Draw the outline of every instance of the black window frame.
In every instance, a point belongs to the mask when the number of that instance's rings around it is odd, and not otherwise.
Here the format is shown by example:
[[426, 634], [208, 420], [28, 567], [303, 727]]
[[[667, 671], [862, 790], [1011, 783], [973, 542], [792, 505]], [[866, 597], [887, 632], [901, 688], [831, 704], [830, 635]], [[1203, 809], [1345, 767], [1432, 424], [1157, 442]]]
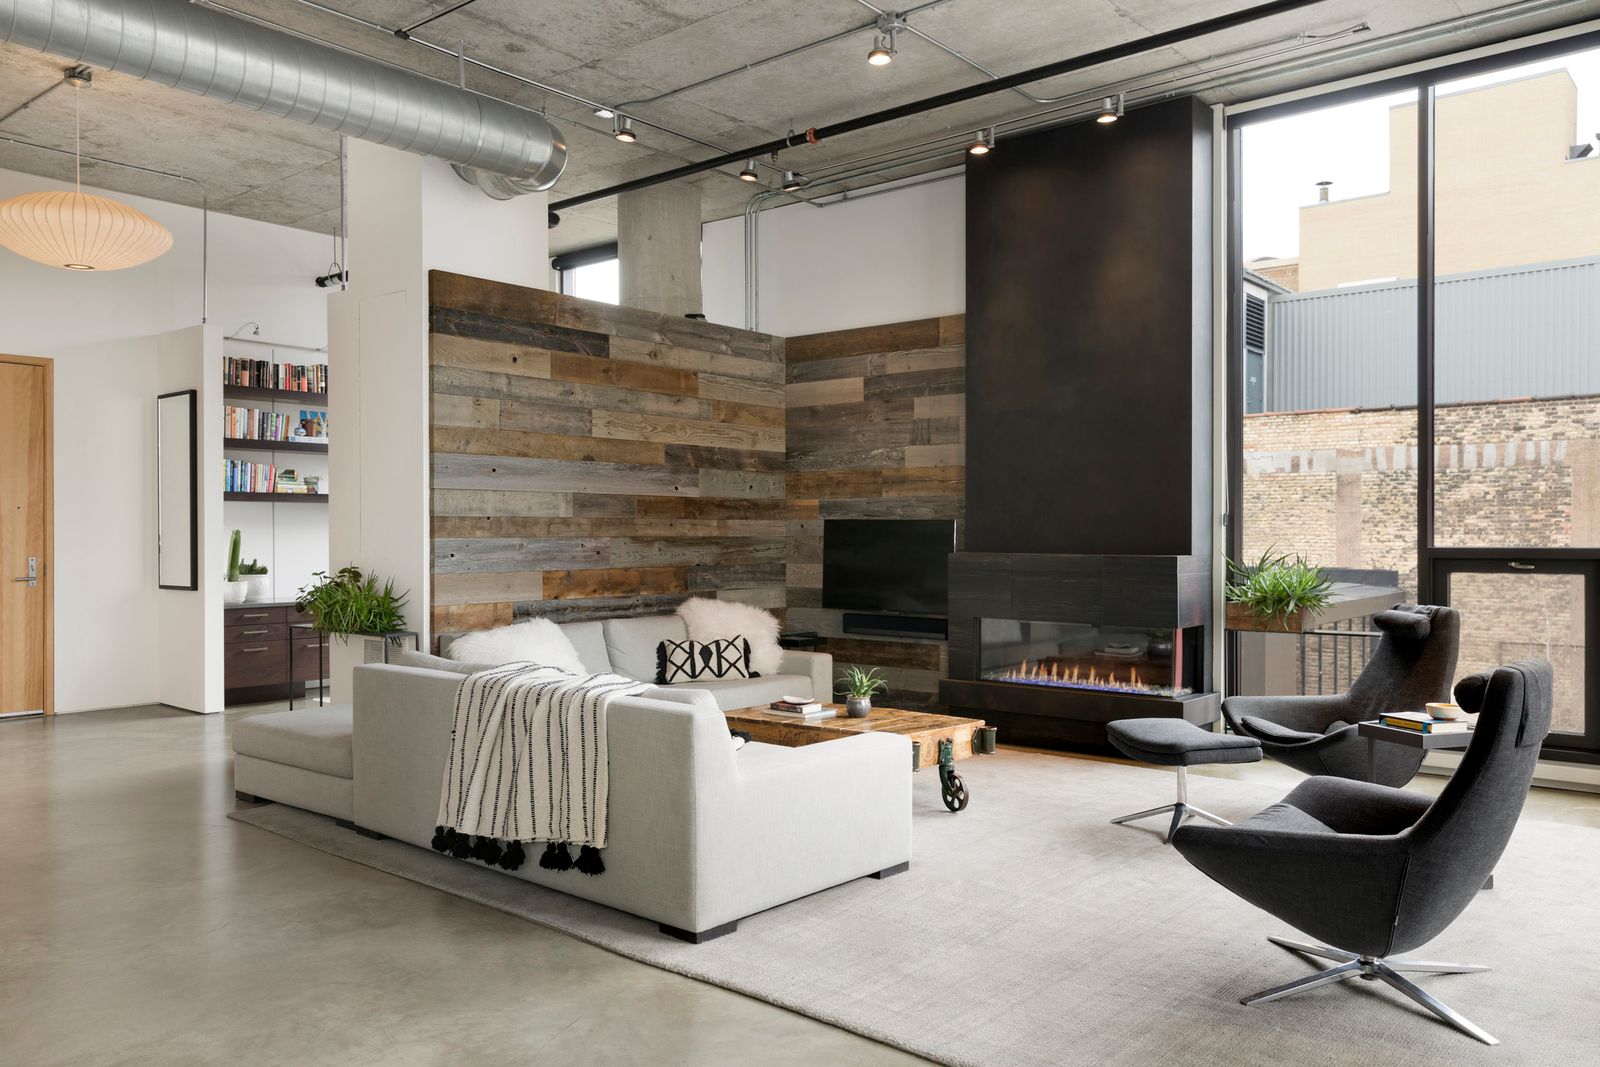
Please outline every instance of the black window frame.
[[[1418, 123], [1417, 162], [1417, 430], [1419, 446], [1434, 439], [1436, 187], [1435, 124], [1438, 85], [1480, 74], [1600, 47], [1600, 30], [1463, 60], [1225, 116], [1224, 131], [1227, 165], [1225, 251], [1228, 266], [1226, 384], [1227, 510], [1225, 544], [1228, 557], [1239, 560], [1243, 553], [1243, 427], [1246, 362], [1242, 238], [1242, 131], [1251, 125], [1408, 90], [1417, 92]], [[1435, 448], [1418, 447], [1417, 577], [1419, 603], [1431, 603], [1437, 593], [1446, 591], [1451, 560], [1474, 567], [1548, 563], [1564, 569], [1584, 563], [1600, 568], [1600, 547], [1439, 546], [1434, 543]], [[1591, 639], [1586, 647], [1584, 747], [1546, 743], [1541, 758], [1565, 763], [1600, 764], [1600, 644]], [[1227, 678], [1237, 678], [1239, 664], [1237, 634], [1227, 635]], [[1589, 597], [1585, 627], [1592, 638], [1598, 633], [1594, 597]]]

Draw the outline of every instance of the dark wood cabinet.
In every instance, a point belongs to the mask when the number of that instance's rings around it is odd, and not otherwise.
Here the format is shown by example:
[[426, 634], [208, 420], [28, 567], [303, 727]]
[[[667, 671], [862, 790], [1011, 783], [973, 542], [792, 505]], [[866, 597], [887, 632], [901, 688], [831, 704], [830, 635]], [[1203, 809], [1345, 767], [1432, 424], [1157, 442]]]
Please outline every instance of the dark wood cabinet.
[[285, 699], [302, 695], [306, 684], [325, 676], [328, 661], [327, 638], [301, 626], [310, 618], [296, 611], [292, 603], [245, 604], [225, 609], [224, 656], [225, 703], [229, 705]]

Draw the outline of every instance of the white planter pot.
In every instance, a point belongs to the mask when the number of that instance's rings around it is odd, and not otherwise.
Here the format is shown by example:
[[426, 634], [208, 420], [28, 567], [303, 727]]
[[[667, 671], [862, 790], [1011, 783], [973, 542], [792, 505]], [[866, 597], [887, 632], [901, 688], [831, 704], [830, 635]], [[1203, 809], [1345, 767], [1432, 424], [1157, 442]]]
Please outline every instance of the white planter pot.
[[247, 581], [226, 581], [222, 582], [224, 605], [235, 605], [244, 603], [249, 589]]
[[244, 580], [247, 586], [247, 594], [246, 599], [250, 601], [264, 601], [270, 599], [272, 594], [270, 575], [263, 574], [245, 576]]

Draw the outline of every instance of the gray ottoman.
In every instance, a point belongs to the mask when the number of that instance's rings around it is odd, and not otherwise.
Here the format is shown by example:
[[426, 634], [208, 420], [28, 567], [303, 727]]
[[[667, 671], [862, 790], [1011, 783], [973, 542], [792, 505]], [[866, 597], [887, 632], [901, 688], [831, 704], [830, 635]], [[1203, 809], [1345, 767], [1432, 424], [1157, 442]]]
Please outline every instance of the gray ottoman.
[[235, 790], [242, 800], [265, 799], [324, 814], [346, 822], [353, 819], [352, 711], [350, 705], [333, 705], [259, 714], [237, 720], [232, 727]]
[[1180, 718], [1142, 718], [1114, 721], [1107, 724], [1108, 741], [1124, 755], [1144, 763], [1177, 767], [1177, 797], [1175, 803], [1112, 819], [1113, 824], [1122, 824], [1170, 812], [1173, 816], [1163, 841], [1169, 841], [1173, 832], [1187, 819], [1197, 816], [1221, 825], [1230, 825], [1228, 821], [1189, 804], [1187, 800], [1187, 768], [1194, 765], [1257, 762], [1263, 758], [1260, 742], [1253, 738], [1209, 731]]

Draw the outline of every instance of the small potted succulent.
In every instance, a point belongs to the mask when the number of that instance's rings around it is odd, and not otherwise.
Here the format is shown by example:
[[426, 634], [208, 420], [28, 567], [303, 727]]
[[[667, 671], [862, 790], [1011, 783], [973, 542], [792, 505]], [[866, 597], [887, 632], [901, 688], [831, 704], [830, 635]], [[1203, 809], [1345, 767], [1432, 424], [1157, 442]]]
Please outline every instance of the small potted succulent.
[[865, 718], [871, 713], [871, 697], [888, 690], [888, 682], [879, 675], [878, 667], [865, 670], [858, 666], [850, 666], [841, 673], [838, 680], [847, 696], [846, 706], [848, 715], [854, 718]]
[[244, 579], [247, 585], [246, 601], [261, 601], [269, 599], [271, 594], [271, 587], [268, 575], [268, 567], [257, 559], [239, 565], [239, 573]]
[[228, 561], [223, 588], [224, 604], [235, 605], [245, 602], [249, 589], [249, 583], [241, 579], [241, 565], [240, 561], [241, 543], [241, 532], [236, 529], [231, 532]]
[[1233, 630], [1287, 633], [1301, 632], [1314, 621], [1316, 612], [1327, 605], [1331, 598], [1331, 580], [1324, 570], [1305, 561], [1302, 557], [1275, 553], [1269, 548], [1254, 564], [1238, 564], [1231, 560], [1227, 562], [1230, 580], [1226, 583], [1227, 627]]

